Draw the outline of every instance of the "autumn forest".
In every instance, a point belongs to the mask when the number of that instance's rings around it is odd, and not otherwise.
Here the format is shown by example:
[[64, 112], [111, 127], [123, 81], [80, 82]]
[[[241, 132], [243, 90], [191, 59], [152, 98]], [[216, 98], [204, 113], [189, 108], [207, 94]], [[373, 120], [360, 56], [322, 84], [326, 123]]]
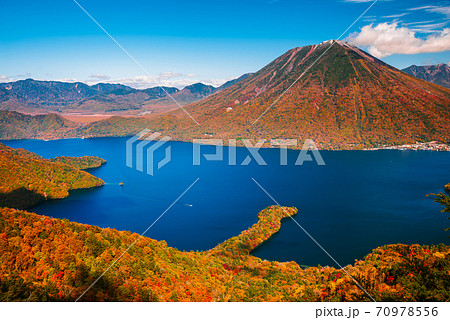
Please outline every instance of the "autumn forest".
[[[0, 189], [1, 193], [0, 226], [0, 301], [257, 301], [371, 301], [448, 301], [450, 297], [450, 247], [443, 245], [412, 245], [394, 244], [376, 248], [363, 259], [341, 269], [330, 267], [300, 267], [296, 262], [280, 262], [263, 260], [252, 255], [253, 250], [281, 229], [281, 219], [290, 219], [298, 214], [296, 208], [271, 206], [258, 213], [258, 222], [248, 229], [207, 251], [180, 251], [167, 245], [165, 241], [157, 241], [131, 232], [80, 224], [64, 219], [57, 219], [17, 209], [27, 207], [40, 201], [65, 197], [71, 189], [99, 187], [104, 183], [81, 169], [102, 165], [105, 160], [95, 157], [46, 159], [23, 149], [14, 149], [1, 145]], [[432, 197], [444, 206], [443, 212], [448, 214], [450, 210], [449, 184], [445, 191]], [[94, 282], [116, 259], [118, 261], [91, 287]]]

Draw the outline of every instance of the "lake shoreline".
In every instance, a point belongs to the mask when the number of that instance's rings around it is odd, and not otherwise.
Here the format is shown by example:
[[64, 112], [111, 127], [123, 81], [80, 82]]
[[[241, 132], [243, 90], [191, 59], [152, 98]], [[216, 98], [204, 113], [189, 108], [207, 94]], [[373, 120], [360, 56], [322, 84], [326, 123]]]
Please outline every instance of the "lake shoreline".
[[[324, 148], [317, 148], [318, 151], [377, 151], [381, 150], [420, 151], [429, 151], [450, 152], [450, 145], [433, 141], [429, 142], [417, 143], [408, 144], [376, 147], [366, 148], [340, 148], [336, 149]], [[131, 138], [135, 135], [129, 135], [125, 136], [99, 136], [91, 137], [87, 136], [77, 137], [69, 137], [45, 139], [36, 138], [28, 139], [0, 139], [0, 143], [11, 141], [53, 141], [76, 140], [81, 140], [88, 139], [90, 140], [99, 139]], [[206, 142], [202, 143], [179, 139], [172, 139], [169, 141], [210, 146], [220, 146], [216, 143], [208, 143]], [[261, 149], [281, 149], [281, 147], [269, 145], [267, 143], [258, 148]], [[283, 148], [290, 150], [302, 150], [302, 145], [290, 146], [289, 145]], [[222, 147], [230, 147], [225, 138]], [[241, 144], [231, 147], [242, 148], [247, 148]], [[211, 140], [215, 140], [212, 137]], [[265, 139], [269, 141], [271, 139]]]
[[[321, 155], [326, 165], [322, 167], [313, 161], [306, 161], [301, 165], [296, 165], [300, 151], [287, 150], [287, 166], [280, 165], [280, 150], [273, 148], [263, 148], [257, 151], [268, 165], [259, 165], [246, 148], [236, 147], [236, 165], [229, 164], [230, 148], [224, 147], [222, 161], [208, 161], [203, 155], [215, 154], [215, 146], [201, 146], [201, 165], [193, 165], [194, 148], [192, 143], [170, 141], [163, 147], [156, 150], [154, 156], [157, 161], [164, 159], [166, 147], [171, 147], [172, 160], [160, 169], [155, 169], [153, 177], [126, 165], [126, 138], [96, 138], [92, 139], [65, 139], [56, 141], [22, 140], [6, 142], [13, 148], [24, 148], [49, 159], [62, 154], [70, 156], [98, 156], [107, 160], [107, 164], [90, 172], [104, 181], [113, 182], [124, 181], [124, 186], [112, 186], [73, 193], [64, 201], [46, 201], [32, 208], [34, 212], [87, 224], [138, 232], [142, 232], [142, 223], [150, 225], [195, 179], [200, 178], [193, 190], [188, 192], [152, 230], [151, 236], [181, 250], [207, 250], [253, 225], [256, 221], [252, 214], [274, 203], [250, 178], [256, 179], [280, 204], [301, 208], [299, 222], [333, 254], [340, 263], [350, 263], [356, 258], [361, 258], [373, 248], [386, 243], [414, 243], [431, 244], [445, 241], [441, 211], [426, 194], [440, 192], [447, 181], [449, 153], [444, 152], [391, 150], [372, 152], [354, 150], [347, 152], [323, 151]], [[327, 258], [317, 250], [290, 218], [283, 222], [284, 228], [255, 250], [256, 257], [277, 261], [297, 261], [304, 265], [330, 264]], [[346, 250], [339, 249], [355, 243], [358, 238], [358, 244]], [[334, 230], [345, 230], [337, 238]], [[251, 162], [246, 165], [244, 160], [251, 157]]]

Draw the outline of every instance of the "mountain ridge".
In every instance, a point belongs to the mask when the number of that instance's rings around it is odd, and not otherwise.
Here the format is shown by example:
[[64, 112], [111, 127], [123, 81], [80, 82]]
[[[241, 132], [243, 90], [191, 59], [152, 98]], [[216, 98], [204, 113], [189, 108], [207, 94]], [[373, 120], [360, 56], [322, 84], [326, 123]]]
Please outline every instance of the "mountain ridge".
[[440, 85], [447, 88], [450, 88], [450, 67], [448, 64], [440, 63], [441, 64], [420, 66], [412, 65], [401, 70], [405, 72], [420, 79], [428, 81], [432, 83]]
[[4, 83], [0, 83], [0, 110], [17, 111], [28, 113], [53, 112], [107, 112], [112, 113], [143, 110], [147, 107], [168, 106], [177, 106], [166, 94], [174, 96], [179, 104], [186, 104], [197, 101], [216, 92], [218, 88], [198, 82], [180, 89], [173, 87], [154, 87], [143, 89], [135, 89], [122, 84], [100, 83], [91, 86], [81, 82], [44, 81], [29, 78], [27, 79]]
[[247, 76], [226, 88], [188, 105], [183, 108], [201, 125], [196, 124], [183, 110], [175, 110], [161, 115], [153, 114], [143, 117], [115, 117], [90, 123], [81, 127], [67, 129], [65, 135], [90, 137], [103, 136], [123, 136], [135, 134], [145, 128], [169, 135], [175, 140], [190, 141], [195, 138], [236, 139], [249, 139], [254, 142], [264, 138], [266, 147], [271, 139], [287, 138], [298, 140], [299, 146], [307, 139], [312, 139], [320, 149], [338, 150], [343, 149], [360, 149], [383, 146], [400, 145], [410, 143], [436, 141], [450, 144], [450, 90], [409, 75], [387, 64], [364, 51], [345, 42], [332, 40], [313, 45], [294, 48], [286, 52], [258, 71]]

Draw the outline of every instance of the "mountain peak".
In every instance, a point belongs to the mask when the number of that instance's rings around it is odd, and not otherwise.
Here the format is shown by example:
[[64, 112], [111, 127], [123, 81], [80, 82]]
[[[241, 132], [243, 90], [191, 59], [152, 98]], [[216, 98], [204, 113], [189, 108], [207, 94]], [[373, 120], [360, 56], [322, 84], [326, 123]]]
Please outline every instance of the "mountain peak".
[[337, 41], [338, 40], [331, 39], [330, 40], [326, 40], [321, 42], [319, 45], [326, 44], [334, 44], [332, 43]]
[[[280, 137], [296, 138], [301, 141], [312, 138], [319, 147], [327, 149], [352, 149], [385, 144], [402, 144], [418, 141], [422, 139], [443, 141], [449, 137], [450, 110], [441, 107], [450, 103], [450, 91], [416, 79], [381, 61], [363, 50], [344, 41], [328, 40], [319, 44], [293, 48], [277, 58], [257, 72], [224, 90], [186, 108], [202, 125], [202, 132], [213, 132], [217, 137], [228, 138], [239, 136], [255, 138]], [[186, 123], [190, 123], [191, 119], [186, 118]], [[257, 119], [256, 125], [251, 124]]]
[[185, 87], [180, 91], [188, 91], [194, 94], [204, 94], [211, 93], [216, 89], [213, 86], [204, 84], [199, 82]]

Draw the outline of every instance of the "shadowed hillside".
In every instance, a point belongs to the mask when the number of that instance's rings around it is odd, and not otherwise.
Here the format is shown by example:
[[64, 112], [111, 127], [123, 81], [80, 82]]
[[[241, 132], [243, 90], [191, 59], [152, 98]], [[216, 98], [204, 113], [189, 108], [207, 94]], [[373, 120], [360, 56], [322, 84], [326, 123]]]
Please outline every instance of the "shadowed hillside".
[[[43, 200], [52, 199], [58, 199], [67, 197], [69, 190], [88, 188], [100, 186], [104, 184], [102, 180], [93, 176], [87, 172], [74, 168], [76, 166], [88, 168], [98, 165], [104, 159], [87, 157], [78, 160], [72, 157], [46, 160], [31, 152], [21, 149], [12, 149], [0, 143], [0, 207], [6, 207], [25, 208], [36, 204]], [[64, 163], [70, 163], [70, 165]]]

